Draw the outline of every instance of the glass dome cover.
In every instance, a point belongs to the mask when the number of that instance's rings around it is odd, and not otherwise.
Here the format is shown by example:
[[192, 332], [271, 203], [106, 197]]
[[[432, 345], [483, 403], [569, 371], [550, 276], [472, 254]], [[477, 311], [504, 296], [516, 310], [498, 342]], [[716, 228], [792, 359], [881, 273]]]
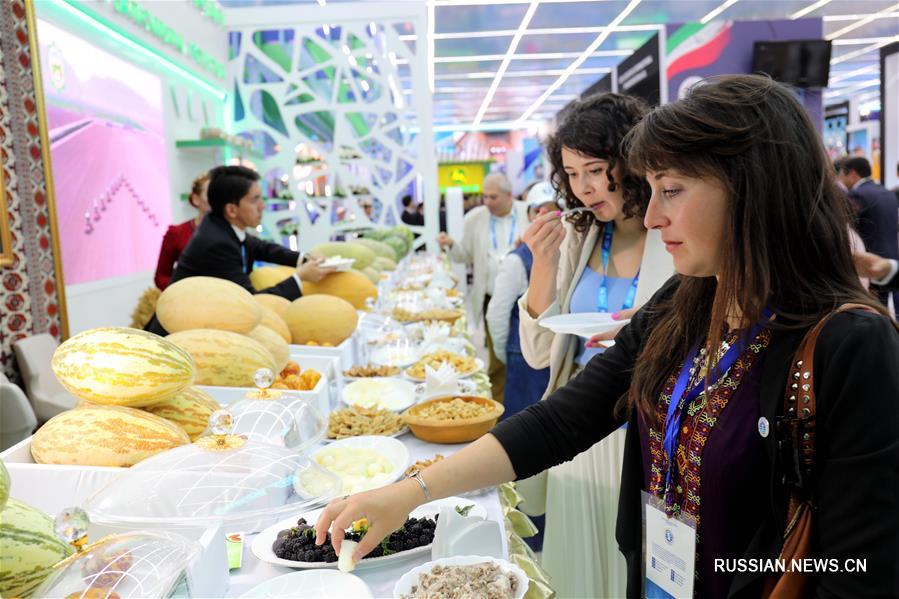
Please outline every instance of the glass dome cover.
[[[269, 388], [275, 380], [274, 373], [268, 369], [259, 369], [254, 376], [254, 381], [258, 389], [247, 393], [245, 398], [227, 406], [233, 418], [232, 434], [246, 437], [249, 440], [302, 451], [324, 438], [327, 430], [327, 421], [309, 399], [295, 397]], [[211, 429], [207, 429], [203, 436], [210, 434]]]
[[[201, 550], [200, 545], [179, 535], [161, 531], [146, 531], [142, 530], [104, 537], [56, 565], [53, 572], [34, 593], [34, 597], [54, 597], [69, 599], [153, 599], [170, 597], [183, 585], [187, 584], [186, 570]], [[75, 545], [84, 538], [83, 534], [79, 539], [68, 539]]]
[[341, 493], [341, 479], [297, 451], [228, 434], [233, 419], [227, 410], [219, 410], [211, 416], [213, 435], [199, 438], [195, 443], [170, 450], [140, 462], [102, 488], [87, 500], [84, 506], [93, 521], [114, 526], [148, 527], [209, 526], [224, 522], [228, 529], [253, 533], [279, 519], [323, 504]]

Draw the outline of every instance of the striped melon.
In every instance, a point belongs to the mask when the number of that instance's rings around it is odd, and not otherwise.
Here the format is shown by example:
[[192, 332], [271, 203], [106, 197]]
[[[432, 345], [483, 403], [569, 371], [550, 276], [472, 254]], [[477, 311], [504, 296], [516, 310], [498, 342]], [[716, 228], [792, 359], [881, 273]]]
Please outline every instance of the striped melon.
[[316, 283], [310, 281], [304, 282], [303, 291], [304, 296], [323, 294], [339, 297], [347, 301], [357, 309], [365, 309], [365, 300], [370, 297], [377, 298], [378, 294], [376, 286], [363, 274], [352, 271], [333, 273]]
[[258, 342], [268, 350], [274, 359], [275, 367], [273, 371], [276, 375], [281, 372], [286, 365], [289, 358], [289, 344], [280, 335], [265, 325], [260, 325], [245, 335]]
[[256, 268], [249, 274], [250, 282], [257, 291], [261, 291], [269, 288], [275, 286], [294, 274], [297, 270], [293, 267], [285, 266], [263, 266], [265, 267]]
[[377, 284], [380, 280], [380, 272], [372, 267], [370, 266], [362, 269], [361, 273], [369, 279], [372, 283]]
[[383, 257], [379, 256], [372, 265], [382, 271], [392, 271], [396, 269], [396, 262], [388, 258]]
[[278, 334], [287, 344], [291, 341], [290, 332], [282, 316], [280, 316], [272, 310], [261, 305], [262, 313], [262, 319], [259, 326], [264, 326]]
[[358, 315], [354, 306], [342, 298], [321, 294], [300, 297], [292, 303], [287, 315], [287, 322], [292, 334], [293, 344], [307, 344], [311, 342], [321, 345], [326, 344], [337, 346], [351, 336], [356, 328]]
[[167, 287], [160, 296], [157, 303], [156, 314], [161, 325], [170, 333], [193, 329], [210, 328], [246, 333], [256, 327], [261, 319], [260, 307], [247, 290], [228, 280], [213, 277], [197, 276], [180, 280]]
[[38, 510], [14, 498], [10, 498], [6, 506], [0, 513], [0, 597], [29, 597], [36, 587], [51, 574], [54, 565], [71, 554], [75, 550], [56, 536], [51, 518]]
[[257, 369], [268, 368], [275, 371], [276, 365], [274, 358], [268, 350], [258, 342], [243, 335], [227, 331], [208, 329], [197, 329], [172, 334], [166, 338], [191, 354], [196, 366], [196, 384], [200, 385], [254, 387], [253, 375]]
[[290, 305], [290, 300], [283, 297], [272, 294], [262, 293], [253, 296], [256, 301], [263, 306], [270, 309], [283, 319], [285, 316]]
[[312, 248], [310, 253], [320, 256], [330, 257], [339, 256], [346, 258], [350, 258], [354, 260], [353, 268], [358, 269], [364, 268], [371, 264], [377, 255], [367, 247], [351, 242], [330, 242], [317, 245]]
[[95, 406], [66, 411], [50, 419], [34, 435], [31, 446], [31, 453], [36, 463], [93, 466], [128, 467], [156, 454], [189, 443], [190, 439], [183, 429], [163, 418], [138, 409], [113, 406]]
[[208, 425], [209, 418], [213, 412], [221, 408], [220, 404], [205, 392], [195, 387], [191, 387], [165, 402], [145, 408], [147, 412], [163, 418], [181, 427], [193, 441], [201, 435]]
[[60, 383], [76, 397], [98, 404], [142, 407], [163, 401], [175, 395], [192, 384], [194, 376], [194, 368], [190, 355], [161, 337], [141, 330], [126, 328], [99, 328], [83, 332], [67, 340], [56, 349], [50, 365]]
[[1, 459], [0, 461], [0, 512], [4, 507], [9, 497], [10, 485], [10, 480], [8, 472]]
[[353, 241], [353, 243], [362, 245], [373, 251], [377, 257], [383, 257], [394, 262], [398, 261], [398, 256], [392, 247], [380, 241], [373, 239], [360, 238]]

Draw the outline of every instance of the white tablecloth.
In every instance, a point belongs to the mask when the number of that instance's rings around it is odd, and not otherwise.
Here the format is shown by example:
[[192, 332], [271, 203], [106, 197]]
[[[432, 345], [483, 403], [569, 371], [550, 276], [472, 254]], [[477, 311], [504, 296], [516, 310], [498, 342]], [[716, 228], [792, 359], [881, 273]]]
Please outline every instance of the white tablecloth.
[[[255, 535], [245, 535], [242, 568], [231, 571], [229, 591], [225, 597], [238, 597], [264, 581], [296, 570], [259, 561], [252, 552], [251, 548]], [[389, 598], [393, 596], [393, 587], [402, 575], [413, 568], [430, 561], [430, 554], [426, 553], [382, 566], [358, 569], [353, 573], [366, 582], [376, 598]], [[437, 452], [447, 457], [465, 445], [442, 445], [423, 442], [409, 433], [399, 438], [408, 448], [411, 462], [423, 459], [431, 459]], [[499, 522], [502, 537], [503, 555], [508, 556], [507, 538], [502, 510], [498, 494], [495, 489], [467, 496], [472, 500], [487, 509], [488, 519]]]

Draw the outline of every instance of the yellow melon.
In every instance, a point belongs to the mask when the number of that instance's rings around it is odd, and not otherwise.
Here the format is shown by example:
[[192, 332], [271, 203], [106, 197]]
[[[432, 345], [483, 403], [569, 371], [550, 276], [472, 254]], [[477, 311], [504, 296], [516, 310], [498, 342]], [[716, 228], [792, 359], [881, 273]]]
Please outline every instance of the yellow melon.
[[286, 343], [290, 343], [291, 339], [290, 332], [284, 319], [272, 310], [261, 305], [262, 313], [262, 318], [259, 326], [264, 326], [270, 329], [280, 336]]
[[323, 294], [303, 296], [292, 302], [286, 320], [291, 332], [293, 343], [298, 344], [314, 343], [320, 345], [328, 344], [337, 346], [352, 335], [356, 328], [358, 319], [356, 311], [352, 304], [341, 298]]
[[170, 333], [193, 329], [210, 328], [245, 333], [254, 328], [261, 322], [261, 312], [259, 304], [254, 301], [252, 294], [237, 284], [227, 280], [218, 278], [198, 276], [180, 280], [166, 288], [160, 296], [156, 308], [156, 315], [161, 325]]
[[170, 334], [167, 339], [180, 347], [192, 356], [196, 367], [196, 375], [195, 384], [202, 385], [248, 387], [254, 387], [253, 376], [256, 370], [261, 368], [276, 369], [275, 359], [263, 345], [249, 337], [228, 331], [209, 329], [196, 329]]
[[286, 365], [289, 358], [289, 344], [280, 335], [265, 325], [260, 325], [245, 335], [258, 342], [268, 350], [274, 359], [275, 363], [275, 368], [273, 371], [276, 376]]
[[101, 466], [129, 467], [155, 454], [189, 443], [190, 439], [182, 428], [165, 419], [138, 409], [114, 406], [95, 406], [66, 411], [50, 419], [34, 435], [31, 446], [32, 456], [37, 463]]
[[215, 411], [221, 408], [220, 404], [207, 393], [195, 387], [191, 387], [163, 403], [145, 408], [147, 412], [163, 418], [182, 428], [188, 435], [192, 441], [199, 437], [207, 427], [210, 416]]
[[318, 283], [307, 281], [303, 283], [303, 296], [323, 294], [339, 297], [347, 301], [357, 309], [365, 309], [365, 299], [370, 298], [376, 299], [378, 294], [376, 286], [363, 274], [351, 271], [334, 273], [327, 276]]
[[192, 384], [194, 376], [194, 366], [190, 356], [177, 346], [154, 334], [135, 329], [111, 327], [88, 330], [70, 338], [57, 348], [51, 362], [52, 369], [60, 383], [76, 397], [97, 404], [143, 407], [166, 400]]
[[261, 293], [253, 296], [256, 301], [264, 307], [266, 307], [270, 309], [283, 319], [285, 317], [291, 302], [286, 298], [273, 294]]
[[262, 291], [278, 284], [294, 274], [297, 270], [293, 267], [285, 266], [264, 266], [253, 270], [249, 275], [251, 284], [258, 291]]

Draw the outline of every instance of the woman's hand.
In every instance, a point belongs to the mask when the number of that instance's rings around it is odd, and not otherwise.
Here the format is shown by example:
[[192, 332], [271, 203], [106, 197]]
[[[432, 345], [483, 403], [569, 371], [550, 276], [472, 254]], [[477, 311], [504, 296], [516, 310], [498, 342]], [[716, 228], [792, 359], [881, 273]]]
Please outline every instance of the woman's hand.
[[[624, 325], [622, 325], [613, 329], [593, 336], [585, 344], [585, 348], [609, 347], [602, 342], [613, 341]], [[629, 320], [640, 309], [637, 307], [618, 311], [612, 315], [612, 320]]]
[[309, 281], [313, 283], [318, 283], [327, 276], [335, 271], [335, 267], [325, 267], [321, 266], [326, 259], [322, 257], [313, 257], [307, 262], [296, 268], [297, 272], [301, 280], [305, 281]]
[[522, 238], [533, 254], [535, 261], [557, 266], [560, 259], [560, 248], [566, 233], [561, 218], [561, 212], [555, 211], [537, 217], [525, 232]]
[[410, 478], [382, 488], [332, 500], [322, 512], [315, 526], [316, 536], [315, 544], [321, 546], [325, 541], [329, 527], [331, 532], [331, 540], [335, 553], [339, 555], [345, 529], [349, 528], [353, 522], [363, 518], [367, 518], [369, 528], [356, 548], [353, 557], [354, 564], [374, 549], [385, 538], [404, 524], [410, 512], [418, 506], [423, 496], [417, 482]]

